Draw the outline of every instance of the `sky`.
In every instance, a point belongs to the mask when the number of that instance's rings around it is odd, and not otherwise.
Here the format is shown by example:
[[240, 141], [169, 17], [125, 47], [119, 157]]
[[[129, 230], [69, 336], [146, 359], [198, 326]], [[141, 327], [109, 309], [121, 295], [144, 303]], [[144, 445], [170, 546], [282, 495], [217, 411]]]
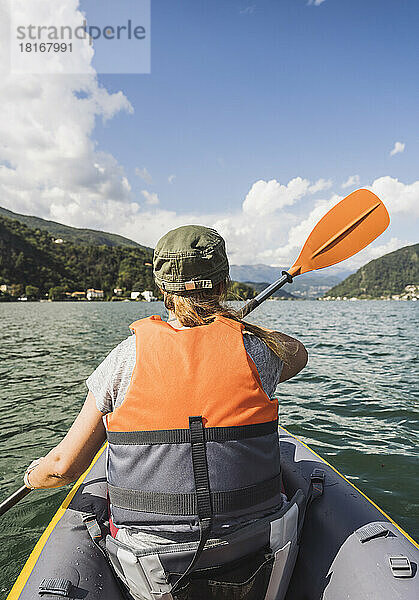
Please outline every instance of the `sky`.
[[[167, 230], [191, 222], [214, 227], [225, 237], [232, 264], [291, 265], [315, 222], [345, 195], [362, 186], [373, 190], [385, 203], [392, 219], [389, 229], [364, 251], [341, 265], [346, 271], [402, 246], [418, 242], [419, 204], [419, 121], [418, 44], [419, 6], [416, 0], [212, 0], [151, 0], [151, 66], [149, 74], [103, 74], [104, 55], [97, 73], [99, 49], [89, 48], [77, 60], [76, 70], [83, 75], [19, 74], [9, 71], [7, 34], [7, 0], [0, 0], [0, 155], [0, 205], [17, 212], [36, 215], [78, 227], [90, 227], [118, 233], [152, 247]], [[70, 22], [77, 23], [82, 11], [92, 20], [109, 1], [83, 0], [47, 0], [14, 0], [14, 6], [30, 21], [35, 22], [46, 2]], [[135, 66], [135, 46], [129, 62]]]

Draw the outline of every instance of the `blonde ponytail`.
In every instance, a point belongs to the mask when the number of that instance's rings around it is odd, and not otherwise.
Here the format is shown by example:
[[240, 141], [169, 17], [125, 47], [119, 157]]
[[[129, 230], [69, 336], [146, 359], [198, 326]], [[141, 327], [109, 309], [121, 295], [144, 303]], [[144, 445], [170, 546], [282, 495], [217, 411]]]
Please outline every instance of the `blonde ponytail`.
[[291, 352], [290, 343], [285, 344], [277, 332], [271, 331], [247, 322], [240, 319], [238, 312], [223, 303], [227, 295], [228, 281], [223, 281], [213, 289], [197, 290], [179, 293], [164, 292], [164, 302], [167, 309], [173, 312], [180, 323], [186, 327], [192, 327], [206, 325], [212, 322], [217, 315], [223, 316], [242, 323], [245, 331], [254, 335], [260, 339], [282, 360], [287, 364], [289, 356], [296, 352]]

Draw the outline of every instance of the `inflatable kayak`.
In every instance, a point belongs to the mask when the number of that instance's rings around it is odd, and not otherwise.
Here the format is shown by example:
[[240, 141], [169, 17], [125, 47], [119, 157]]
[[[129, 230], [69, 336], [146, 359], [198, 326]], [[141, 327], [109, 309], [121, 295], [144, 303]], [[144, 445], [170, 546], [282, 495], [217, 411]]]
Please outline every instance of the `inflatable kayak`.
[[[307, 507], [301, 535], [298, 555], [285, 600], [413, 600], [419, 598], [419, 577], [417, 570], [419, 559], [419, 545], [378, 507], [330, 465], [303, 443], [281, 427], [280, 432], [281, 466], [285, 492], [289, 498], [300, 488], [308, 498], [310, 488], [315, 480], [317, 496]], [[85, 514], [93, 510], [103, 531], [108, 527], [105, 468], [105, 453], [103, 447], [87, 471], [78, 480], [60, 507], [36, 545], [6, 600], [22, 600], [70, 598], [92, 600], [126, 600], [126, 595], [115, 578], [104, 553], [88, 533]]]

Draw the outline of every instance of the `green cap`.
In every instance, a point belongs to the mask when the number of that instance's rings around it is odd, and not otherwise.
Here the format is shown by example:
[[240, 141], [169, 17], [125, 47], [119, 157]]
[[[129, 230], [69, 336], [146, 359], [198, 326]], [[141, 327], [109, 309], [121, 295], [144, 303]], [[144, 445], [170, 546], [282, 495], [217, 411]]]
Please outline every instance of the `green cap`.
[[160, 239], [154, 251], [153, 262], [154, 275], [156, 283], [162, 290], [170, 292], [180, 292], [198, 289], [211, 288], [228, 277], [229, 271], [229, 265], [226, 252], [224, 239], [213, 229], [198, 225], [186, 225], [170, 231]]

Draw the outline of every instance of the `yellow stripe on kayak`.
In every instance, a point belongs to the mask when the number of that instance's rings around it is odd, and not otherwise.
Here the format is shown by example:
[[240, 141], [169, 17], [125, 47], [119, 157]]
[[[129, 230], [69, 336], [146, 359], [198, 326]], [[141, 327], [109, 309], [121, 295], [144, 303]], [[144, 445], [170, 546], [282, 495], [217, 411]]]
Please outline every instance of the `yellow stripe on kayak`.
[[[18, 600], [21, 593], [47, 541], [56, 526], [64, 514], [74, 496], [94, 465], [103, 453], [106, 447], [106, 443], [99, 451], [86, 471], [77, 481], [59, 508], [34, 548], [17, 579], [6, 600]], [[284, 428], [280, 427], [281, 430], [295, 439], [311, 452], [321, 461], [326, 464], [353, 488], [359, 493], [399, 530], [401, 534], [409, 540], [415, 547], [419, 549], [419, 544], [406, 532], [388, 515], [364, 493], [351, 482], [332, 465], [303, 442]]]
[[74, 496], [92, 468], [102, 454], [106, 447], [106, 443], [96, 455], [88, 468], [80, 477], [74, 485], [69, 493], [64, 500], [52, 519], [35, 546], [17, 579], [6, 600], [18, 600], [21, 593], [48, 539], [56, 526], [64, 514]]
[[401, 534], [409, 540], [415, 547], [419, 549], [419, 544], [406, 532], [388, 515], [373, 501], [350, 481], [343, 475], [332, 465], [328, 462], [322, 457], [314, 451], [305, 443], [282, 427], [279, 428], [284, 431], [284, 432], [294, 438], [317, 457], [324, 463], [326, 464], [343, 479], [350, 485], [359, 493], [371, 504], [387, 519], [399, 530]]

